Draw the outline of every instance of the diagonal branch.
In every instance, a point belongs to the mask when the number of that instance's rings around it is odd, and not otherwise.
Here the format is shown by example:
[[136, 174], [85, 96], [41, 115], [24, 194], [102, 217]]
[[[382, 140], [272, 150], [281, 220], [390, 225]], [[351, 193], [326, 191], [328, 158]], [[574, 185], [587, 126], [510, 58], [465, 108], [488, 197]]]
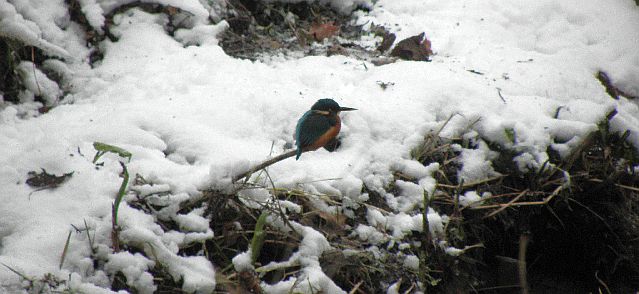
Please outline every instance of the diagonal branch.
[[245, 172], [238, 175], [233, 176], [232, 181], [232, 182], [236, 182], [241, 179], [247, 177], [248, 177], [257, 171], [261, 170], [275, 163], [296, 155], [297, 150], [291, 150], [291, 151], [284, 153], [272, 158], [265, 161], [252, 168]]

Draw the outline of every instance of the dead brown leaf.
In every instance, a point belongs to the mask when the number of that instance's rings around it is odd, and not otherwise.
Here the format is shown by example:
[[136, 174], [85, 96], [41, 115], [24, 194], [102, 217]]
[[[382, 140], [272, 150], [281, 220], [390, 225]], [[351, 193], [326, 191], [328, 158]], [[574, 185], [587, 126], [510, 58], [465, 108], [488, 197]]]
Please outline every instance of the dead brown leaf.
[[72, 176], [74, 172], [67, 173], [60, 176], [55, 176], [57, 175], [47, 173], [45, 169], [41, 169], [43, 172], [37, 173], [34, 171], [27, 172], [29, 177], [26, 181], [29, 186], [36, 188], [44, 189], [51, 188], [55, 188], [63, 183]]
[[166, 11], [169, 16], [173, 16], [177, 14], [179, 12], [179, 8], [172, 6], [171, 7], [170, 5], [166, 7]]
[[240, 285], [244, 291], [242, 293], [263, 293], [262, 289], [260, 285], [260, 281], [256, 273], [251, 271], [241, 271], [238, 275]]
[[407, 38], [398, 42], [391, 52], [390, 56], [398, 57], [405, 60], [422, 61], [429, 61], [429, 58], [433, 53], [431, 49], [431, 42], [425, 37], [425, 33], [421, 33], [421, 34]]
[[332, 22], [327, 22], [325, 23], [314, 23], [311, 27], [309, 32], [310, 36], [311, 34], [315, 40], [315, 41], [320, 42], [327, 38], [331, 37], [335, 35], [339, 32], [339, 27], [334, 24], [336, 23]]
[[318, 216], [322, 219], [327, 222], [327, 224], [331, 226], [336, 229], [340, 229], [343, 228], [346, 221], [346, 216], [342, 214], [335, 214], [322, 211], [318, 211]]

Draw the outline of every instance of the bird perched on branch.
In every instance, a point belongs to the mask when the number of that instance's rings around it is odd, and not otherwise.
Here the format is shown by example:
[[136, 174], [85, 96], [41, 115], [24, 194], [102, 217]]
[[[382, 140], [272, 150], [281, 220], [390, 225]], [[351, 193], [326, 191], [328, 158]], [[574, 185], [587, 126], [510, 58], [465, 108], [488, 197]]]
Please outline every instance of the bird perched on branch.
[[336, 137], [341, 129], [341, 121], [339, 116], [339, 112], [356, 110], [355, 108], [341, 107], [338, 103], [331, 99], [320, 99], [299, 119], [296, 128], [295, 136], [297, 148], [269, 159], [247, 170], [232, 177], [232, 182], [236, 182], [241, 179], [246, 177], [247, 179], [255, 172], [265, 168], [277, 162], [296, 155], [296, 161], [300, 157], [303, 152], [316, 150], [322, 147], [332, 152], [339, 147], [339, 142]]
[[356, 110], [355, 108], [341, 107], [338, 103], [331, 99], [319, 99], [298, 121], [296, 128], [295, 136], [297, 149], [296, 152], [296, 161], [301, 156], [302, 152], [316, 150], [323, 147], [330, 151], [334, 151], [338, 147], [339, 143], [336, 138], [341, 128], [341, 121], [339, 115], [340, 111], [349, 111]]

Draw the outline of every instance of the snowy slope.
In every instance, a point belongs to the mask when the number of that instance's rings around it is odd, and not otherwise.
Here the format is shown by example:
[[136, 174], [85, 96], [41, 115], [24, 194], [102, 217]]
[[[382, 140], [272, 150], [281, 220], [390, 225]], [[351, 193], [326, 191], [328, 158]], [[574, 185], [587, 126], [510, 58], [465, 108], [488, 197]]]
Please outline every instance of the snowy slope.
[[[394, 211], [387, 215], [369, 211], [369, 226], [357, 229], [361, 238], [373, 238], [380, 222], [386, 227], [383, 237], [401, 241], [404, 233], [422, 230], [421, 216], [415, 208], [421, 203], [423, 192], [433, 190], [433, 166], [425, 167], [410, 159], [409, 151], [453, 114], [441, 135], [488, 139], [522, 152], [517, 161], [522, 169], [539, 167], [547, 158], [547, 146], [566, 153], [614, 108], [619, 112], [612, 122], [616, 130], [631, 129], [630, 142], [639, 147], [639, 109], [635, 101], [611, 99], [594, 76], [597, 70], [606, 70], [619, 87], [631, 94], [639, 96], [639, 10], [631, 0], [598, 1], [477, 1], [377, 1], [369, 15], [358, 11], [359, 23], [384, 23], [402, 39], [425, 31], [436, 53], [431, 63], [402, 61], [378, 67], [345, 56], [311, 57], [266, 63], [235, 59], [226, 55], [209, 34], [202, 46], [186, 46], [167, 35], [162, 27], [166, 17], [133, 9], [115, 18], [117, 42], [104, 41], [104, 59], [92, 70], [81, 62], [71, 64], [73, 91], [64, 100], [74, 102], [57, 106], [45, 115], [23, 119], [27, 106], [3, 105], [0, 109], [0, 241], [0, 262], [29, 276], [40, 277], [47, 272], [71, 281], [72, 287], [89, 292], [109, 288], [108, 274], [121, 270], [142, 294], [155, 290], [148, 270], [156, 261], [140, 254], [110, 253], [111, 204], [121, 182], [119, 158], [111, 153], [103, 156], [104, 167], [95, 168], [92, 143], [98, 141], [123, 147], [134, 155], [127, 167], [131, 175], [138, 174], [170, 191], [173, 210], [160, 217], [172, 218], [183, 226], [182, 232], [166, 231], [154, 222], [154, 217], [123, 203], [120, 211], [121, 239], [163, 263], [175, 279], [184, 278], [184, 290], [210, 292], [215, 288], [214, 265], [203, 257], [178, 257], [177, 247], [213, 236], [207, 222], [197, 210], [187, 215], [175, 215], [179, 202], [199, 197], [198, 189], [222, 185], [230, 172], [265, 159], [272, 148], [277, 155], [293, 142], [293, 132], [297, 119], [319, 98], [331, 97], [342, 105], [360, 109], [343, 115], [342, 146], [337, 152], [316, 151], [303, 154], [300, 160], [288, 159], [268, 169], [277, 187], [300, 187], [312, 193], [336, 195], [361, 203], [368, 198], [360, 193], [362, 185], [381, 191], [392, 179], [392, 171], [401, 171], [419, 179], [419, 185], [400, 181], [401, 196], [385, 195]], [[302, 292], [314, 289], [336, 290], [335, 285], [322, 274], [316, 259], [329, 245], [320, 233], [299, 225], [304, 237], [296, 258], [303, 266], [297, 286]], [[495, 175], [489, 161], [494, 154], [482, 146], [475, 150], [463, 150], [464, 166], [459, 176], [470, 181]], [[62, 37], [56, 28], [41, 31], [41, 38], [24, 37], [49, 49], [53, 55], [87, 56], [78, 45], [84, 42]], [[25, 184], [28, 172], [42, 169], [58, 175], [74, 171], [72, 178], [59, 188], [35, 192]], [[57, 266], [71, 225], [84, 229], [85, 221], [95, 237], [97, 255], [107, 260], [106, 272], [94, 271], [86, 233], [72, 233], [69, 253], [61, 270]], [[20, 276], [0, 266], [0, 289], [17, 289]], [[37, 1], [10, 1], [23, 15], [38, 14]], [[195, 12], [204, 26], [206, 8], [191, 0], [185, 9]], [[446, 217], [430, 211], [431, 230], [436, 231]], [[296, 282], [294, 278], [268, 289], [283, 293]], [[63, 1], [49, 2], [58, 17], [64, 18]], [[84, 1], [94, 5], [93, 13], [107, 13], [111, 8], [106, 0], [98, 10], [95, 1]], [[41, 29], [55, 20], [30, 16]], [[269, 195], [254, 191], [243, 196], [258, 200]], [[197, 36], [197, 29], [182, 32], [187, 40]], [[517, 136], [512, 143], [504, 132], [511, 128]], [[223, 29], [224, 23], [201, 32], [211, 33]], [[384, 91], [378, 81], [395, 83]], [[92, 23], [100, 24], [100, 15], [93, 15]], [[8, 10], [6, 1], [0, 0], [0, 8]]]

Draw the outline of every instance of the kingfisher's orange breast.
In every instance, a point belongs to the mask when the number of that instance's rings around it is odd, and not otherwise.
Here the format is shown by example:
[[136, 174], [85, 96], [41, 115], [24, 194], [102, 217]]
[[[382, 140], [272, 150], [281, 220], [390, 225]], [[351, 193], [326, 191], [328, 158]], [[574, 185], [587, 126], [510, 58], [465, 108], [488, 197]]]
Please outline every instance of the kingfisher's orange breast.
[[336, 124], [330, 128], [322, 135], [312, 144], [307, 147], [307, 150], [316, 150], [323, 147], [330, 141], [337, 136], [340, 131], [341, 127], [341, 121], [338, 114], [337, 116], [336, 114]]

